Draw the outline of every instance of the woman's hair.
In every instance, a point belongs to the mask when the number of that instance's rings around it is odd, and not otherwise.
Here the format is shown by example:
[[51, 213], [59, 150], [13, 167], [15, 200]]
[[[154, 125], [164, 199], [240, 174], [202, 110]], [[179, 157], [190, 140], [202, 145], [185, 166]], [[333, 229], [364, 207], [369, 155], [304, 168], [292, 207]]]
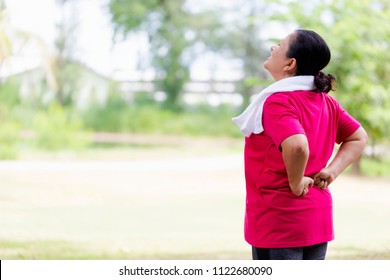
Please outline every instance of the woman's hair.
[[336, 79], [331, 73], [327, 75], [320, 70], [326, 67], [330, 60], [331, 56], [330, 50], [323, 38], [314, 31], [299, 29], [295, 31], [295, 36], [291, 42], [287, 53], [287, 57], [296, 59], [297, 67], [296, 75], [312, 75], [315, 77], [314, 82], [316, 87], [319, 92], [328, 92], [333, 89], [333, 85]]

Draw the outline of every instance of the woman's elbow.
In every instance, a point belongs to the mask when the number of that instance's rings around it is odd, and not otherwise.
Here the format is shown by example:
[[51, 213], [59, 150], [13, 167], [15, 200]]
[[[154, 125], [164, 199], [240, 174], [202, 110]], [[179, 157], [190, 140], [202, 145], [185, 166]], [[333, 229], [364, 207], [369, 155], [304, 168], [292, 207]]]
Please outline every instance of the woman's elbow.
[[363, 127], [360, 127], [355, 133], [355, 140], [358, 144], [359, 143], [361, 151], [363, 151], [365, 147], [368, 143], [368, 135], [366, 131]]
[[309, 149], [308, 148], [308, 141], [305, 135], [301, 134], [296, 134], [298, 135], [294, 135], [287, 138], [283, 141], [281, 146], [283, 151], [284, 150], [288, 150], [290, 154], [298, 155], [307, 154], [308, 154]]
[[365, 129], [361, 127], [362, 132], [360, 133], [362, 134], [361, 137], [361, 142], [362, 142], [364, 146], [368, 144], [368, 135]]

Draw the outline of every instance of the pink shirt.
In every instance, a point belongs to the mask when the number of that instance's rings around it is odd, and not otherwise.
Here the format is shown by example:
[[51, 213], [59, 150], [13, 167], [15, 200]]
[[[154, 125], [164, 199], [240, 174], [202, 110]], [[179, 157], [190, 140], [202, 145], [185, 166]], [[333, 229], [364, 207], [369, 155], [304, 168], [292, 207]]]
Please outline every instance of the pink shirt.
[[308, 194], [302, 197], [295, 196], [289, 187], [287, 174], [281, 152], [279, 148], [282, 141], [293, 134], [305, 134], [309, 144], [310, 154], [304, 176], [312, 176], [326, 166], [333, 152], [335, 143], [340, 143], [357, 130], [361, 125], [342, 109], [338, 102], [326, 93], [319, 93], [308, 91], [296, 91], [272, 94], [264, 103], [263, 118], [264, 132], [246, 137], [245, 150], [245, 169], [247, 197], [246, 202], [245, 229], [245, 238], [250, 245], [261, 248], [283, 248], [307, 246], [334, 240], [332, 213], [332, 198], [329, 189], [322, 190], [314, 186], [310, 188]]

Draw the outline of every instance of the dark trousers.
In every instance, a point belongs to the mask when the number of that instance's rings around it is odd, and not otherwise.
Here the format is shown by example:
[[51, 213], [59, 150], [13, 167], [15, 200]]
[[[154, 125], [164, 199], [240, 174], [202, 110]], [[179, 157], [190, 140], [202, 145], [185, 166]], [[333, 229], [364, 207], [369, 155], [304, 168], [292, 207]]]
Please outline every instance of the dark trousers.
[[290, 248], [260, 248], [252, 247], [252, 256], [253, 260], [324, 260], [326, 256], [327, 248], [327, 242], [323, 243], [310, 246]]

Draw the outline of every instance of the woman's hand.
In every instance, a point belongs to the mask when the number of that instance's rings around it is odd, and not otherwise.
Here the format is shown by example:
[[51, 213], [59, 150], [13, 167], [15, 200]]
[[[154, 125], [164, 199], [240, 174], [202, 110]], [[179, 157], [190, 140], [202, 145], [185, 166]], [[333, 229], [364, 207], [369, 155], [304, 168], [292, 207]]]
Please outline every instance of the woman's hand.
[[314, 178], [314, 185], [315, 185], [321, 189], [324, 189], [334, 181], [335, 177], [332, 173], [328, 168], [325, 168], [321, 170], [321, 171], [314, 175], [313, 180]]
[[321, 171], [314, 175], [314, 184], [320, 188], [320, 189], [324, 189], [332, 183], [345, 169], [345, 168], [358, 159], [361, 155], [366, 144], [367, 144], [368, 138], [366, 131], [361, 127], [360, 127], [342, 143], [335, 156], [331, 163], [326, 167], [321, 170]]
[[313, 179], [309, 177], [303, 176], [301, 179], [301, 180], [298, 185], [294, 186], [290, 185], [290, 187], [294, 195], [299, 196], [305, 196], [309, 191], [309, 187], [312, 187], [314, 183], [314, 181]]

